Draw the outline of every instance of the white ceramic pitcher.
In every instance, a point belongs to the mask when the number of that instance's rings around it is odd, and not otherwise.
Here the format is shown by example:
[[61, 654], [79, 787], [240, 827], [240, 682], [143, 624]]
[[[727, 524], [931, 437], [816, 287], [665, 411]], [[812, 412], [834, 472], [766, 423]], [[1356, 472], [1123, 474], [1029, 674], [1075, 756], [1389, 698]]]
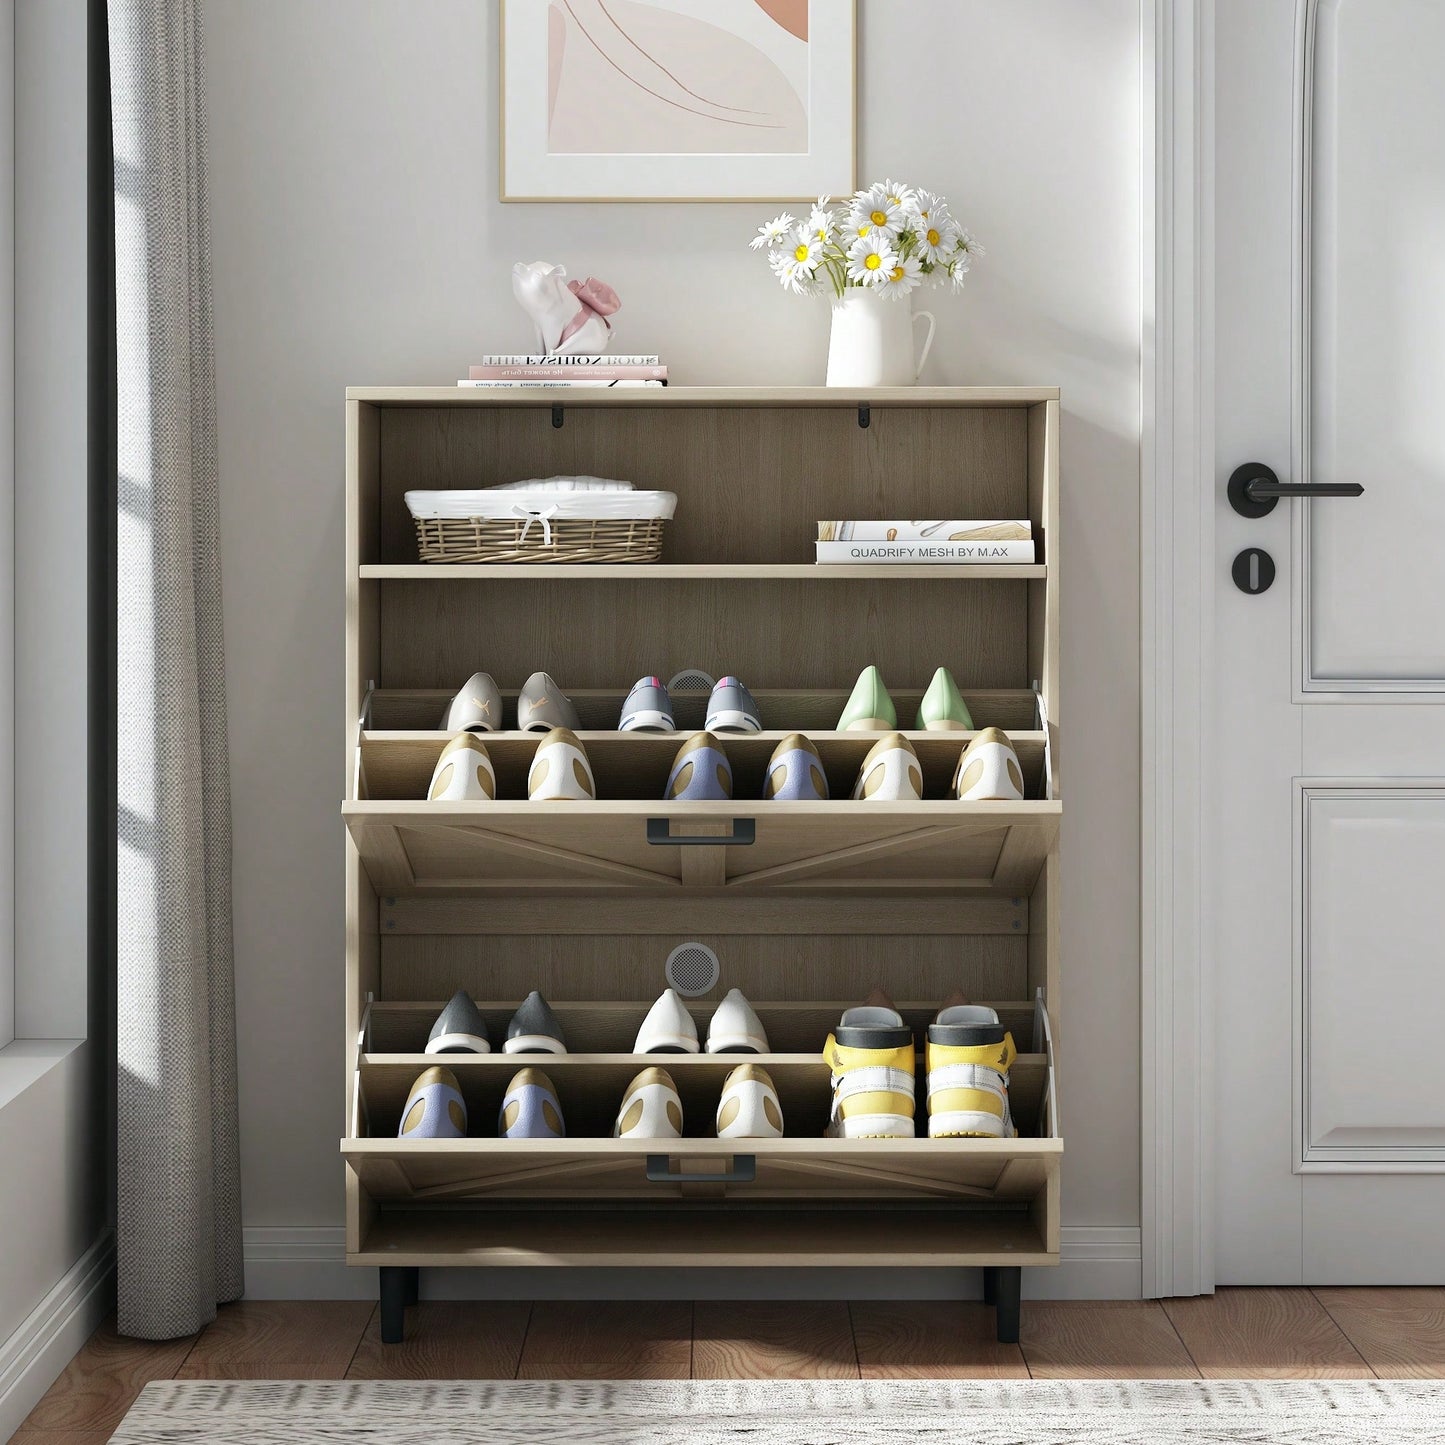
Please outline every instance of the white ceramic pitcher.
[[[935, 328], [934, 316], [928, 311], [912, 312], [911, 301], [891, 296], [872, 288], [848, 287], [843, 296], [832, 300], [832, 320], [826, 383], [830, 386], [872, 387], [914, 385], [931, 349]], [[926, 319], [928, 327], [922, 350], [914, 361], [914, 321]]]

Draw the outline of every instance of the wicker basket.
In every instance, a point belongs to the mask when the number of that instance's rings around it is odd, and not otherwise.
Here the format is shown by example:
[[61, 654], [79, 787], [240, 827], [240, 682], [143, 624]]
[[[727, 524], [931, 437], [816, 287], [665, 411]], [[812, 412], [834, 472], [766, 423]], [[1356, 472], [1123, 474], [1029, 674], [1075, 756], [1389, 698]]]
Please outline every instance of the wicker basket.
[[423, 563], [545, 564], [650, 563], [659, 560], [666, 518], [553, 518], [545, 529], [534, 519], [494, 518], [419, 518], [415, 519], [420, 558]]

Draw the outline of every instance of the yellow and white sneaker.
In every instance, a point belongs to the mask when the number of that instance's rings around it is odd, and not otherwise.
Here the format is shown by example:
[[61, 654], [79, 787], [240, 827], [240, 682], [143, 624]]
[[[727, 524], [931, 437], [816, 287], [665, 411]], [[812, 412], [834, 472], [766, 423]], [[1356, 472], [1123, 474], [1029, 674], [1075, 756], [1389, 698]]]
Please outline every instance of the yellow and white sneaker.
[[921, 799], [923, 786], [921, 764], [910, 742], [900, 732], [890, 732], [873, 745], [863, 761], [852, 795], [853, 800], [895, 801]]
[[594, 800], [598, 793], [589, 760], [582, 744], [570, 729], [559, 727], [549, 731], [539, 744], [528, 776], [528, 799], [535, 801]]
[[643, 1070], [634, 1077], [624, 1095], [614, 1129], [614, 1139], [681, 1138], [683, 1115], [681, 1101], [671, 1075], [664, 1069], [652, 1067]]
[[978, 732], [963, 751], [954, 774], [952, 791], [958, 799], [966, 801], [989, 800], [1015, 801], [1024, 799], [1024, 786], [1017, 756], [1006, 733], [994, 726]]
[[824, 1058], [832, 1070], [832, 1105], [826, 1138], [915, 1137], [915, 1044], [912, 1031], [892, 1007], [875, 1003], [847, 1009], [825, 1044]]
[[1016, 1052], [1012, 1036], [1000, 1025], [996, 1011], [983, 1005], [963, 1004], [942, 1008], [928, 1030], [926, 1050], [928, 1137], [974, 1137], [1013, 1138], [1018, 1135], [1009, 1109], [1008, 1076]]
[[719, 1139], [783, 1138], [783, 1119], [780, 1101], [770, 1075], [760, 1065], [748, 1063], [740, 1065], [729, 1072], [723, 1084], [716, 1119], [716, 1134]]
[[470, 732], [460, 732], [446, 744], [435, 767], [428, 793], [428, 801], [494, 801], [496, 796], [496, 776], [487, 748], [477, 736]]

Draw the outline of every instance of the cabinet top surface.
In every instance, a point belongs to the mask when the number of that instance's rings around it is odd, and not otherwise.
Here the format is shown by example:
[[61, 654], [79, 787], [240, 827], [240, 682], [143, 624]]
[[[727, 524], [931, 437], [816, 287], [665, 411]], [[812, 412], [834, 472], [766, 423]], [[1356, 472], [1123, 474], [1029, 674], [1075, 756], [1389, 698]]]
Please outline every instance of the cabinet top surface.
[[383, 386], [350, 386], [346, 392], [347, 401], [396, 406], [554, 406], [808, 406], [848, 408], [862, 405], [927, 407], [932, 406], [990, 407], [1027, 406], [1060, 399], [1058, 387], [895, 387], [873, 388], [819, 387], [702, 387], [673, 385], [663, 388], [594, 388], [571, 390], [559, 387], [473, 388], [450, 386], [387, 387]]

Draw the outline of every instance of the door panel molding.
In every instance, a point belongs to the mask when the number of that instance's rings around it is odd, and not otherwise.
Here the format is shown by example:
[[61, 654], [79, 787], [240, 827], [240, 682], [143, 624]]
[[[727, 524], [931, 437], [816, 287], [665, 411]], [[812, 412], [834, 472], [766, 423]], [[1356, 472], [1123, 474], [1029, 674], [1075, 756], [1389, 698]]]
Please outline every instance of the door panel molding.
[[[1331, 823], [1326, 813], [1331, 804], [1435, 804], [1445, 852], [1445, 778], [1315, 778], [1295, 779], [1295, 846], [1293, 896], [1293, 1166], [1294, 1173], [1445, 1174], [1445, 1112], [1429, 1105], [1418, 1119], [1409, 1118], [1414, 1099], [1439, 1100], [1445, 1093], [1429, 1070], [1445, 1077], [1445, 1065], [1425, 1062], [1428, 1041], [1388, 1029], [1394, 1021], [1437, 1011], [1405, 986], [1392, 987], [1380, 974], [1393, 955], [1387, 922], [1371, 929], [1368, 943], [1379, 950], [1369, 955], [1362, 947], [1339, 962], [1339, 975], [1330, 980], [1331, 948], [1345, 952], [1349, 939], [1332, 939], [1321, 914], [1342, 900], [1359, 915], [1389, 920], [1391, 877], [1371, 881], [1357, 860], [1346, 879], [1331, 872], [1322, 832]], [[1359, 1007], [1358, 1035], [1332, 1039], [1331, 990], [1340, 987], [1345, 1007]], [[1362, 808], [1352, 817], [1337, 807], [1335, 820], [1342, 826], [1404, 821]], [[1390, 1080], [1387, 1061], [1399, 1056], [1412, 1061], [1407, 1076]], [[1436, 874], [1412, 837], [1410, 865]], [[1373, 841], [1370, 849], [1388, 875], [1392, 862]], [[1427, 896], [1407, 878], [1399, 887], [1414, 897]], [[1340, 847], [1363, 852], [1363, 842], [1343, 838]], [[1348, 891], [1355, 881], [1361, 889], [1357, 899]]]
[[[1293, 363], [1291, 377], [1292, 443], [1291, 480], [1307, 483], [1312, 478], [1313, 314], [1313, 228], [1316, 74], [1320, 13], [1325, 5], [1342, 6], [1347, 0], [1296, 0], [1296, 27], [1293, 112], [1294, 117], [1291, 282]], [[1316, 677], [1312, 648], [1312, 502], [1300, 499], [1294, 507], [1291, 525], [1293, 560], [1291, 589], [1296, 703], [1334, 703], [1439, 704], [1445, 697], [1445, 678], [1367, 677]]]

